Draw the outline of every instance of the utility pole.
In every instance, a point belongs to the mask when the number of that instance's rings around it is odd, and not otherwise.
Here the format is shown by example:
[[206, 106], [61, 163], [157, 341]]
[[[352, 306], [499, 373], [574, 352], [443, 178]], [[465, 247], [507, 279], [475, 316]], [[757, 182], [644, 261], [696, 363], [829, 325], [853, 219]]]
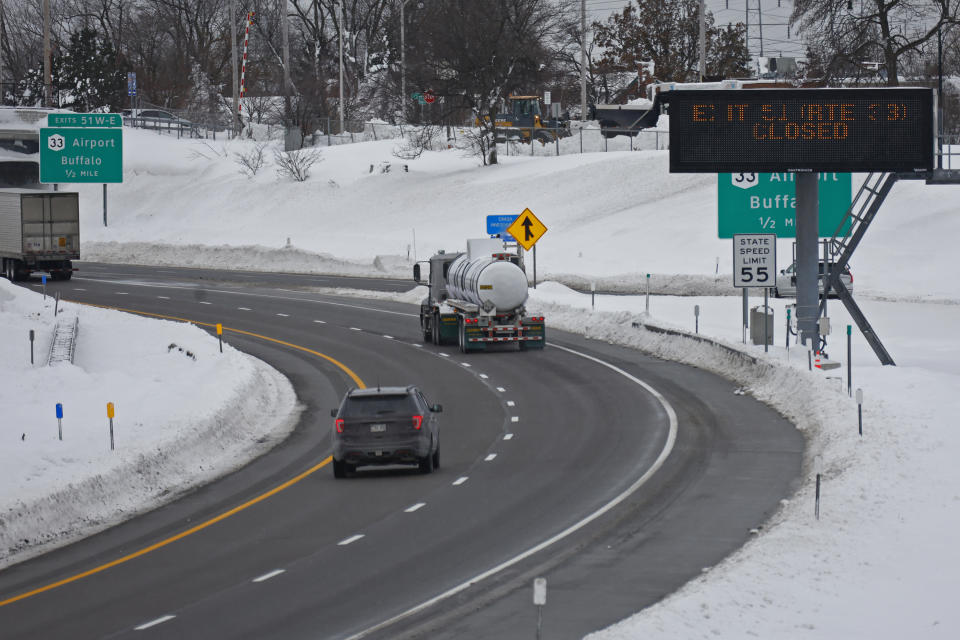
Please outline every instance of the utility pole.
[[338, 22], [339, 26], [339, 115], [339, 132], [342, 136], [344, 129], [344, 86], [343, 43], [343, 0], [339, 0], [338, 4], [339, 12], [339, 18]]
[[281, 10], [280, 14], [281, 22], [282, 44], [283, 85], [284, 103], [284, 150], [288, 152], [298, 149], [300, 145], [299, 141], [295, 139], [293, 111], [291, 101], [291, 88], [292, 84], [289, 67], [289, 19], [287, 13], [287, 6], [288, 0], [280, 0]]
[[587, 37], [586, 22], [586, 0], [581, 0], [581, 29], [582, 33], [581, 52], [580, 87], [581, 91], [581, 121], [586, 121], [587, 116], [586, 95], [586, 75], [585, 71], [586, 63], [586, 41]]
[[231, 120], [231, 130], [235, 138], [239, 133], [238, 119], [239, 107], [239, 93], [237, 39], [238, 35], [237, 30], [236, 0], [231, 0], [229, 8], [229, 16], [231, 27], [231, 49], [232, 71], [232, 88], [233, 108]]
[[401, 58], [401, 119], [405, 122], [406, 91], [405, 66], [405, 14], [404, 10], [407, 0], [401, 0], [400, 13]]
[[699, 52], [700, 56], [699, 63], [699, 81], [703, 82], [704, 80], [706, 64], [705, 51], [705, 43], [706, 37], [704, 0], [700, 0], [699, 5]]
[[50, 0], [43, 0], [43, 45], [44, 67], [44, 106], [48, 107], [52, 106], [52, 80], [51, 57], [50, 28], [51, 17], [50, 12]]

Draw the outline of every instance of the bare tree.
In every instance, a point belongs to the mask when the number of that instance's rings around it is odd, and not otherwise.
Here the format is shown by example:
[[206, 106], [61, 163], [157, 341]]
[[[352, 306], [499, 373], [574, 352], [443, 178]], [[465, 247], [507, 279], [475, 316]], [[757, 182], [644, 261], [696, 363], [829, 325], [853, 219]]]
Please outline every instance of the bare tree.
[[881, 67], [887, 86], [899, 86], [902, 61], [911, 54], [917, 53], [936, 36], [940, 29], [958, 22], [960, 11], [960, 0], [796, 0], [790, 21], [806, 39], [810, 48], [823, 52], [823, 69], [827, 83], [855, 74], [871, 63]]
[[497, 163], [496, 130], [496, 116], [500, 103], [512, 91], [537, 89], [551, 55], [547, 43], [560, 35], [561, 24], [553, 3], [548, 0], [448, 0], [431, 4], [423, 9], [425, 16], [416, 38], [420, 61], [412, 70], [413, 85], [423, 89], [432, 89], [442, 109], [453, 110], [468, 107], [477, 117], [479, 125], [490, 140], [485, 162]]

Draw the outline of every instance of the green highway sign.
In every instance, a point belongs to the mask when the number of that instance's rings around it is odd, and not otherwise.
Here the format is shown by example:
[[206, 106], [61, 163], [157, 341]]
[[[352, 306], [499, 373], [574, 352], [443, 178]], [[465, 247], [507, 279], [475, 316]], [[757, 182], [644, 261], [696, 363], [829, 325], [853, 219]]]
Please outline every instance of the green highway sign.
[[122, 118], [120, 114], [89, 114], [67, 113], [52, 113], [48, 115], [48, 127], [82, 127], [115, 128], [122, 126]]
[[123, 166], [122, 159], [122, 128], [40, 128], [40, 183], [122, 183]]
[[[795, 219], [796, 205], [794, 173], [720, 173], [718, 177], [718, 238], [732, 238], [736, 234], [775, 233], [778, 238], [796, 238], [796, 224]], [[832, 237], [849, 209], [851, 202], [851, 173], [820, 173], [819, 190], [819, 236], [825, 238]], [[849, 226], [843, 233], [849, 233]]]

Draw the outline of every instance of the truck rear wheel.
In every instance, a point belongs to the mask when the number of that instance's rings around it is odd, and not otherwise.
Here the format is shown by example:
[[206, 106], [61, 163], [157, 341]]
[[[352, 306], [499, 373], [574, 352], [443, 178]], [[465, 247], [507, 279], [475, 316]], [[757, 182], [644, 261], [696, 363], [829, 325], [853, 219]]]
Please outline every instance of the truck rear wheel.
[[432, 321], [431, 325], [432, 333], [432, 343], [439, 346], [441, 343], [440, 329], [439, 325], [440, 321], [438, 312], [432, 315]]

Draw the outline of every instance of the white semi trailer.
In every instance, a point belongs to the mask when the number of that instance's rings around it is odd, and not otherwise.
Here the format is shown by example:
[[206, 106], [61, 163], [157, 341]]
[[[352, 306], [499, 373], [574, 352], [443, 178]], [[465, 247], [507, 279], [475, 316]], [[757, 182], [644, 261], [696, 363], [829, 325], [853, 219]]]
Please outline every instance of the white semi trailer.
[[35, 271], [49, 273], [53, 279], [69, 280], [74, 270], [72, 261], [80, 258], [79, 209], [78, 194], [74, 192], [50, 192], [20, 189], [1, 189], [0, 194], [0, 259], [3, 275], [11, 281], [23, 279]]
[[[440, 251], [429, 259], [428, 296], [421, 302], [420, 323], [424, 341], [436, 344], [457, 344], [462, 352], [486, 349], [487, 345], [499, 343], [517, 343], [521, 350], [542, 349], [545, 343], [545, 325], [543, 316], [527, 316], [525, 306], [528, 296], [528, 283], [521, 256], [506, 251], [501, 240], [485, 238], [468, 240], [466, 253], [448, 253]], [[414, 265], [414, 281], [421, 283], [421, 263]]]

